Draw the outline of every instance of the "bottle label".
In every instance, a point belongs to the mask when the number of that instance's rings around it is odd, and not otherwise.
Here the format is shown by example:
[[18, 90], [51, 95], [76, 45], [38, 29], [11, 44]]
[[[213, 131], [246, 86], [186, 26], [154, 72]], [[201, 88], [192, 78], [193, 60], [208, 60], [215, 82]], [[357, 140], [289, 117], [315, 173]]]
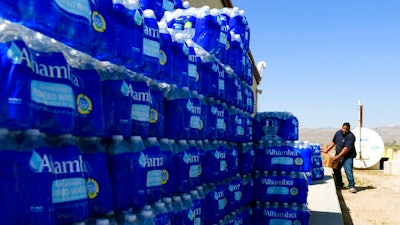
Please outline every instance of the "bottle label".
[[238, 191], [234, 192], [234, 200], [236, 201], [240, 201], [242, 198], [242, 192], [241, 191]]
[[273, 157], [271, 160], [271, 164], [273, 165], [277, 164], [278, 165], [294, 165], [294, 162], [292, 158], [288, 157]]
[[220, 91], [224, 91], [225, 89], [225, 80], [223, 79], [219, 79], [218, 82], [218, 90]]
[[45, 105], [57, 107], [64, 107], [68, 108], [75, 109], [75, 99], [73, 91], [71, 87], [67, 85], [48, 82], [44, 82], [32, 80], [31, 85], [31, 95], [32, 101], [37, 103], [41, 103]]
[[156, 41], [150, 39], [144, 38], [143, 43], [143, 54], [147, 56], [157, 58], [157, 61], [159, 61], [160, 47], [160, 43]]
[[84, 178], [69, 178], [65, 179], [61, 179], [53, 181], [52, 186], [52, 202], [55, 203], [60, 203], [74, 201], [83, 199], [87, 199], [87, 195], [86, 182]]
[[287, 187], [277, 186], [271, 186], [267, 188], [266, 193], [267, 195], [271, 194], [272, 195], [276, 194], [281, 195], [289, 195], [289, 189]]
[[105, 31], [107, 27], [106, 22], [104, 18], [98, 11], [94, 11], [92, 14], [92, 26], [94, 30], [101, 33]]
[[131, 119], [134, 120], [144, 122], [148, 122], [151, 120], [149, 119], [150, 113], [150, 107], [149, 105], [133, 104], [132, 103], [131, 115]]
[[200, 117], [201, 116], [191, 116], [190, 119], [190, 127], [196, 129], [201, 130], [203, 127], [203, 123]]
[[227, 203], [227, 199], [225, 198], [221, 198], [223, 199], [219, 199], [218, 202], [218, 210], [223, 210], [225, 207]]
[[199, 76], [197, 72], [197, 65], [192, 63], [189, 63], [188, 66], [188, 75], [189, 77], [195, 79], [193, 80], [197, 81], [199, 80]]
[[161, 186], [162, 182], [162, 170], [151, 170], [147, 172], [147, 187], [150, 187]]
[[225, 31], [221, 31], [220, 34], [219, 42], [224, 46], [228, 45], [227, 44], [227, 39], [228, 41], [227, 35]]
[[89, 21], [91, 21], [91, 10], [90, 5], [88, 0], [76, 0], [72, 1], [68, 0], [55, 0], [55, 3], [62, 9], [71, 14], [83, 17], [87, 19]]
[[221, 160], [220, 163], [220, 171], [226, 171], [227, 169], [227, 162], [225, 160]]
[[163, 0], [163, 9], [166, 11], [173, 11], [174, 9], [174, 1], [168, 0]]
[[217, 129], [224, 130], [225, 130], [225, 124], [224, 119], [220, 118], [217, 118], [217, 127], [216, 125]]
[[192, 178], [196, 178], [200, 176], [201, 172], [201, 166], [199, 165], [191, 165], [189, 171], [189, 177]]

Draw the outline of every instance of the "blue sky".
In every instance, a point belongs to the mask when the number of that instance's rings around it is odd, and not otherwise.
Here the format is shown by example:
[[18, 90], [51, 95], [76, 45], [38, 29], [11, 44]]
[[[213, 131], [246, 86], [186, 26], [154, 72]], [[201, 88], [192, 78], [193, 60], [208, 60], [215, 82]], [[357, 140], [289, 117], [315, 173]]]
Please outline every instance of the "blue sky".
[[370, 128], [382, 126], [400, 125], [400, 1], [396, 0], [238, 0], [232, 0], [233, 4], [243, 10], [250, 26], [250, 48], [256, 62], [264, 61], [268, 64], [261, 82], [258, 88], [263, 90], [258, 103], [259, 111], [285, 111], [292, 112], [299, 120], [300, 128], [309, 128], [340, 127], [343, 122], [348, 121], [355, 128], [358, 122], [358, 99], [363, 104], [363, 126]]

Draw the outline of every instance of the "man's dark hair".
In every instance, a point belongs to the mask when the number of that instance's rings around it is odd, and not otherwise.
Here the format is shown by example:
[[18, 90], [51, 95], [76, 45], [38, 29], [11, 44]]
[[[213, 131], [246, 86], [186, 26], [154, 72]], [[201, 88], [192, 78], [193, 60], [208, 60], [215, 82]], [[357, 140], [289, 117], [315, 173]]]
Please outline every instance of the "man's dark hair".
[[346, 126], [350, 128], [350, 123], [346, 122], [345, 123], [344, 122], [342, 126]]

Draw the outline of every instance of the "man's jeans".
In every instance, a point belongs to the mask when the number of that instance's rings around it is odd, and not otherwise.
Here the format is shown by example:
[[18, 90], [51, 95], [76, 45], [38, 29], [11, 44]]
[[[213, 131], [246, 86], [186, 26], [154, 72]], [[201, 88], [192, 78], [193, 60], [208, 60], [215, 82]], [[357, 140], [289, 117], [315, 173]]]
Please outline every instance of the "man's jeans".
[[353, 158], [342, 158], [339, 163], [337, 169], [333, 169], [335, 178], [336, 180], [336, 185], [338, 186], [342, 186], [344, 185], [342, 177], [341, 168], [343, 167], [344, 170], [349, 184], [349, 188], [354, 188], [355, 182], [354, 183], [353, 168]]

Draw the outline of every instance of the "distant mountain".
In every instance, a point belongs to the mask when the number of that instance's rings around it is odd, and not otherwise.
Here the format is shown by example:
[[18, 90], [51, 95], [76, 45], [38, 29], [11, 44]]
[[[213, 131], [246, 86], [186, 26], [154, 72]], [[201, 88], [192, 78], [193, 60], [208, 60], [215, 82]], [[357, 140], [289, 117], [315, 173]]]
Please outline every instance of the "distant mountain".
[[[299, 131], [299, 139], [302, 140], [306, 140], [314, 143], [318, 143], [321, 145], [327, 145], [332, 140], [334, 133], [340, 128], [300, 128]], [[395, 141], [398, 145], [400, 142], [400, 125], [395, 125], [397, 126], [389, 126], [373, 128], [368, 128], [377, 132], [381, 137], [384, 143], [392, 143]]]

